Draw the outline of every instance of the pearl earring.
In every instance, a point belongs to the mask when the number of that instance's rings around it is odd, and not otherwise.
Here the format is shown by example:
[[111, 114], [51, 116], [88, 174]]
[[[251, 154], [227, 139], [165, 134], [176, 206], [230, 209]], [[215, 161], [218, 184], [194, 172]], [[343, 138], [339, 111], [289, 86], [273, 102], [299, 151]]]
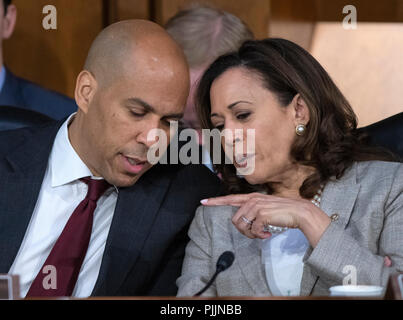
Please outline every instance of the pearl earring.
[[305, 134], [306, 130], [306, 126], [304, 124], [301, 124], [297, 125], [295, 130], [297, 135], [299, 136], [303, 136]]

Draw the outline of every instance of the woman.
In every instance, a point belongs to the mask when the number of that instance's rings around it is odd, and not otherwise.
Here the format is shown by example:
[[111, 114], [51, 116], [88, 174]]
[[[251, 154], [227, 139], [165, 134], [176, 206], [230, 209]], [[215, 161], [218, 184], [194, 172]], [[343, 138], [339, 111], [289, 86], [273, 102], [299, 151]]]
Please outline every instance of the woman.
[[[390, 273], [403, 271], [403, 164], [384, 161], [392, 158], [383, 153], [364, 146], [356, 132], [356, 117], [347, 101], [318, 62], [306, 51], [290, 41], [278, 39], [245, 42], [238, 52], [220, 57], [207, 70], [200, 81], [197, 95], [198, 113], [204, 128], [234, 131], [236, 129], [255, 129], [255, 150], [246, 152], [245, 138], [222, 143], [224, 152], [242, 142], [243, 153], [235, 155], [234, 164], [223, 164], [215, 166], [232, 194], [219, 198], [202, 200], [189, 231], [190, 241], [187, 248], [181, 276], [177, 281], [179, 296], [190, 296], [202, 289], [214, 273], [217, 259], [226, 250], [235, 252], [234, 264], [218, 276], [214, 285], [203, 294], [210, 296], [329, 295], [329, 287], [348, 283], [386, 286]], [[240, 178], [236, 171], [254, 163], [254, 171]]]

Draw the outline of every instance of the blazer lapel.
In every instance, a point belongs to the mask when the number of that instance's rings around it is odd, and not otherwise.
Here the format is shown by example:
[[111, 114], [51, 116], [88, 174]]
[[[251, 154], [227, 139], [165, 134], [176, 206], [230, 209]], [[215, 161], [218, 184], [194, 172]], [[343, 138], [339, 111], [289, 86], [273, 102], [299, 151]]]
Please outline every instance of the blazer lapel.
[[7, 157], [7, 161], [13, 170], [8, 172], [0, 172], [1, 189], [0, 192], [0, 253], [0, 273], [7, 273], [11, 266], [17, 254], [22, 242], [38, 198], [44, 175], [46, 171], [48, 159], [53, 143], [54, 138], [61, 123], [39, 132], [40, 133], [32, 136], [24, 143]]
[[[357, 183], [356, 164], [354, 164], [351, 168], [347, 170], [341, 179], [330, 181], [325, 186], [322, 196], [321, 204], [321, 208], [329, 217], [333, 214], [338, 214], [339, 218], [339, 223], [341, 223], [343, 227], [346, 227], [349, 221], [360, 187]], [[319, 277], [313, 273], [307, 265], [304, 265], [304, 269], [301, 284], [301, 289], [300, 293], [305, 296], [312, 294], [313, 289]], [[305, 255], [303, 261], [305, 262], [309, 257], [313, 250], [313, 248], [309, 247]]]
[[106, 245], [98, 278], [92, 293], [92, 295], [101, 296], [107, 294], [112, 296], [119, 288], [128, 273], [134, 265], [142, 250], [143, 245], [150, 233], [154, 221], [170, 184], [171, 178], [166, 174], [161, 174], [159, 171], [160, 166], [157, 164], [158, 168], [154, 167], [136, 182], [132, 187], [119, 189], [119, 194], [113, 218]]
[[[261, 256], [260, 239], [250, 239], [243, 235], [231, 224], [230, 228], [232, 233], [233, 243], [234, 241], [235, 260], [241, 269], [243, 275], [246, 279], [256, 296], [272, 296], [268, 286], [265, 274], [264, 267]], [[234, 214], [238, 208], [234, 207]]]

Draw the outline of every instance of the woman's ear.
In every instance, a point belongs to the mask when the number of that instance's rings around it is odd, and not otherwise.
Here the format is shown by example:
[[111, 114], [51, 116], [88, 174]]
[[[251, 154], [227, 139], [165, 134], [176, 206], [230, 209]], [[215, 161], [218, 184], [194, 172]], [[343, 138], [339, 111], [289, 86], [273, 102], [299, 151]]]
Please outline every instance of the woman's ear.
[[13, 33], [15, 27], [17, 16], [17, 9], [15, 5], [11, 4], [7, 7], [7, 11], [2, 20], [2, 39], [6, 39], [10, 38]]
[[85, 114], [87, 113], [92, 100], [95, 93], [97, 89], [97, 84], [96, 80], [90, 72], [86, 70], [82, 70], [78, 76], [76, 82], [75, 95], [75, 99], [78, 106], [81, 111]]
[[295, 126], [299, 125], [300, 124], [307, 125], [310, 119], [309, 109], [306, 103], [299, 93], [295, 95], [291, 104], [293, 109], [294, 118]]

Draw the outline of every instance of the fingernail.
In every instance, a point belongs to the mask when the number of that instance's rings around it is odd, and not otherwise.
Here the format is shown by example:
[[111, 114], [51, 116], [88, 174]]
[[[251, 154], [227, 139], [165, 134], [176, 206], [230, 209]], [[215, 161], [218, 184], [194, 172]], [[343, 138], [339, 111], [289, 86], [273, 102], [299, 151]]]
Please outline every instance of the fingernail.
[[202, 205], [203, 203], [203, 205], [206, 204], [208, 201], [208, 199], [204, 199], [200, 201]]

